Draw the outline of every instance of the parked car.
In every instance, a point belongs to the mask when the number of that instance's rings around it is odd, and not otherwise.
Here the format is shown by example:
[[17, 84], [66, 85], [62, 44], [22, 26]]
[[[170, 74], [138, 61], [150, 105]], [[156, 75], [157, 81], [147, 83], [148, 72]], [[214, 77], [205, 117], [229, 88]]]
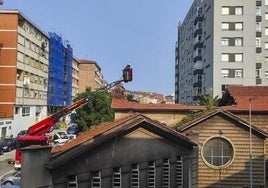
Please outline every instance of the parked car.
[[78, 130], [77, 125], [72, 125], [70, 126], [69, 126], [66, 130], [68, 134], [73, 134], [77, 135], [78, 134]]
[[21, 171], [13, 171], [5, 175], [1, 178], [1, 185], [16, 185], [20, 186], [21, 180]]
[[23, 135], [27, 135], [27, 130], [22, 130], [18, 133], [17, 137], [18, 135], [18, 137]]
[[8, 152], [16, 148], [16, 138], [5, 138], [1, 140], [0, 143], [1, 146], [4, 152]]

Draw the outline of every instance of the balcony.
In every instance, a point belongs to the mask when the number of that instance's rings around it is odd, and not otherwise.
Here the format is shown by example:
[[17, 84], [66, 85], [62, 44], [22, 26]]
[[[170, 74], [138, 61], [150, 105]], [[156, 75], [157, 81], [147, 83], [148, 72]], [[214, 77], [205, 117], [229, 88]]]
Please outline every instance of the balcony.
[[202, 33], [202, 28], [198, 28], [194, 33], [194, 37], [198, 36], [196, 35], [201, 35]]
[[256, 53], [261, 53], [262, 51], [261, 47], [256, 47]]
[[262, 20], [262, 16], [257, 15], [256, 18], [256, 22], [261, 22]]
[[201, 54], [197, 54], [195, 55], [193, 60], [195, 61], [193, 62], [202, 61], [202, 57]]
[[256, 78], [256, 84], [261, 84], [262, 82], [261, 78]]
[[198, 82], [193, 83], [193, 87], [202, 87], [202, 83], [200, 81]]
[[194, 24], [195, 26], [198, 22], [202, 22], [204, 17], [203, 15], [197, 15], [197, 16], [194, 20]]
[[256, 37], [262, 37], [262, 32], [260, 31], [256, 31]]
[[202, 41], [198, 41], [198, 42], [194, 44], [194, 50], [196, 50], [198, 48], [202, 48], [203, 46], [203, 42]]
[[203, 74], [203, 67], [202, 69], [198, 69], [194, 70], [193, 74], [195, 75], [199, 74]]
[[260, 63], [256, 63], [256, 69], [261, 69], [262, 68], [262, 64]]
[[262, 6], [262, 1], [260, 0], [256, 0], [256, 6]]

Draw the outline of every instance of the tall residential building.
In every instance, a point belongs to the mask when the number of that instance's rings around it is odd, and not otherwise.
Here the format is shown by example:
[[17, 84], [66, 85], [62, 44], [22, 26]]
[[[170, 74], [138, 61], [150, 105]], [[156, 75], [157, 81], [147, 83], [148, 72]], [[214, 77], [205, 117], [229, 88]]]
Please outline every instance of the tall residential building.
[[48, 77], [49, 55], [49, 36], [18, 10], [0, 10], [0, 92], [0, 137], [5, 137], [16, 136], [18, 132], [23, 129], [27, 129], [31, 125], [47, 116], [47, 91]]
[[101, 69], [97, 63], [97, 62], [89, 60], [81, 59], [79, 65], [79, 93], [84, 92], [86, 89], [86, 87], [90, 87], [92, 91], [97, 90], [95, 89], [101, 88], [105, 86], [107, 86], [107, 82], [105, 81], [101, 72]]
[[49, 33], [50, 38], [49, 45], [50, 54], [49, 55], [49, 68], [48, 91], [48, 113], [54, 113], [58, 111], [58, 110], [71, 104], [72, 94], [72, 73], [73, 67], [72, 69], [73, 57], [73, 50], [68, 42], [63, 40], [61, 36], [60, 36], [55, 33]]
[[73, 100], [77, 95], [79, 92], [79, 59], [77, 59], [77, 58], [73, 56], [72, 71], [72, 102]]
[[209, 94], [221, 97], [223, 91], [230, 85], [257, 86], [268, 86], [268, 0], [247, 0], [249, 1], [239, 0], [234, 1], [228, 0], [194, 0], [194, 1], [185, 18], [178, 26], [178, 40], [176, 44], [175, 71], [175, 99], [177, 103], [188, 104], [195, 104], [202, 95]]

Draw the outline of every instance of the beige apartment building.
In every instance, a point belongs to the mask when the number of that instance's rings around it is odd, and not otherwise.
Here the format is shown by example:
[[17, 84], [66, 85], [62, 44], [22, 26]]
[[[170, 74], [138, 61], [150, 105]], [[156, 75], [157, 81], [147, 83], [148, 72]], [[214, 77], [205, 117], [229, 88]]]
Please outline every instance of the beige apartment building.
[[268, 0], [253, 0], [249, 1], [239, 0], [234, 1], [228, 0], [194, 0], [184, 20], [178, 25], [178, 40], [176, 44], [175, 73], [175, 99], [177, 103], [188, 104], [195, 104], [202, 95], [210, 94], [214, 96], [221, 96], [223, 91], [230, 85], [253, 86], [268, 86]]
[[6, 137], [15, 136], [21, 129], [26, 129], [35, 122], [47, 116], [47, 110], [46, 106], [47, 102], [47, 89], [48, 77], [49, 55], [49, 36], [18, 10], [0, 10], [0, 91], [0, 137]]

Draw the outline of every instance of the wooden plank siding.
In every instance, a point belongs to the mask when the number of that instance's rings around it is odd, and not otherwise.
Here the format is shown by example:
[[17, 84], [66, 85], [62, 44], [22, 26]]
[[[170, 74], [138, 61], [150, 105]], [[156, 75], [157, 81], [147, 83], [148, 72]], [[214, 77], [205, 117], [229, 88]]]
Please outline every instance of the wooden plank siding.
[[[232, 119], [222, 115], [218, 114], [206, 120], [195, 125], [184, 131], [192, 140], [199, 144], [198, 179], [199, 187], [242, 187], [245, 185], [249, 185], [250, 181], [249, 168], [249, 161], [250, 157], [249, 152], [249, 130], [248, 130], [238, 122]], [[214, 137], [222, 137], [228, 140], [233, 146], [234, 152], [234, 156], [233, 160], [230, 164], [225, 167], [219, 168], [218, 169], [208, 166], [204, 161], [201, 154], [202, 150], [202, 147], [207, 140]], [[264, 138], [259, 136], [258, 134], [252, 134], [252, 145], [253, 177], [254, 185], [263, 185], [265, 182], [265, 159], [264, 154], [265, 148]]]

